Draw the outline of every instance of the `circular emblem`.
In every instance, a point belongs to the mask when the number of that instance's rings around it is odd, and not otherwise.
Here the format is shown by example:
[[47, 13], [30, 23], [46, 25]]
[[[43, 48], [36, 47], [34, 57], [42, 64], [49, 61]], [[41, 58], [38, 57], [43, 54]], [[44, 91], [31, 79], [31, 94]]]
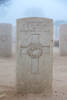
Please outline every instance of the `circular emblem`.
[[43, 51], [42, 48], [42, 44], [40, 43], [31, 43], [28, 48], [27, 53], [27, 54], [33, 58], [40, 58], [38, 57], [42, 56]]

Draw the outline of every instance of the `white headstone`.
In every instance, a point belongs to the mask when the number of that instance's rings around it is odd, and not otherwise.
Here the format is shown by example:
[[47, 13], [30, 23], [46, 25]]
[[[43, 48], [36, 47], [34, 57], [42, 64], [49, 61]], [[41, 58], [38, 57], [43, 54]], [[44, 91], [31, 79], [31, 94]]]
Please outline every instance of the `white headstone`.
[[59, 45], [60, 51], [60, 55], [65, 56], [67, 56], [67, 24], [62, 24], [61, 26], [60, 24], [59, 33]]
[[12, 25], [10, 24], [0, 24], [0, 54], [1, 58], [3, 55], [4, 57], [7, 56], [11, 56], [12, 52]]
[[18, 92], [26, 93], [33, 92], [31, 93], [36, 93], [36, 92], [38, 93], [50, 91], [51, 93], [52, 86], [52, 82], [53, 60], [53, 40], [52, 42], [53, 38], [53, 21], [51, 19], [41, 18], [26, 18], [22, 19], [18, 19], [17, 22], [17, 86]]

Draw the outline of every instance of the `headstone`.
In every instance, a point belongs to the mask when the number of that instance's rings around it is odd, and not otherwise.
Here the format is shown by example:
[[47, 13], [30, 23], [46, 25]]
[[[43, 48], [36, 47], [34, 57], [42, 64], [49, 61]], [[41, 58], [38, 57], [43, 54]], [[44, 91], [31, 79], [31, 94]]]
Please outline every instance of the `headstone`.
[[12, 25], [10, 24], [0, 24], [0, 57], [2, 57], [11, 56], [12, 52]]
[[67, 24], [61, 24], [59, 28], [59, 45], [60, 55], [63, 56], [67, 56]]
[[13, 56], [16, 56], [16, 26], [13, 26], [13, 30], [12, 34], [13, 32], [12, 37], [13, 35], [12, 40], [12, 50]]
[[53, 21], [51, 19], [41, 18], [26, 18], [22, 19], [18, 19], [17, 22], [17, 91], [23, 93], [39, 93], [43, 92], [48, 93], [46, 92], [50, 91], [49, 93], [51, 92], [52, 88], [52, 82], [53, 60]]

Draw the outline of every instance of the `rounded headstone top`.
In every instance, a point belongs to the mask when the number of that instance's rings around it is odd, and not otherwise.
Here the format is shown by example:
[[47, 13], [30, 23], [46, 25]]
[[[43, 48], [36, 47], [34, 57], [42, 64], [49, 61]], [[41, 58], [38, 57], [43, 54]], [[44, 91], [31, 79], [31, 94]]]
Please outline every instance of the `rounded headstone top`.
[[52, 22], [53, 20], [49, 18], [36, 17], [25, 17], [27, 18], [23, 18], [17, 19], [17, 21], [21, 21], [26, 22], [24, 21], [29, 22], [39, 21], [40, 22], [41, 21], [42, 22], [46, 20], [47, 21]]

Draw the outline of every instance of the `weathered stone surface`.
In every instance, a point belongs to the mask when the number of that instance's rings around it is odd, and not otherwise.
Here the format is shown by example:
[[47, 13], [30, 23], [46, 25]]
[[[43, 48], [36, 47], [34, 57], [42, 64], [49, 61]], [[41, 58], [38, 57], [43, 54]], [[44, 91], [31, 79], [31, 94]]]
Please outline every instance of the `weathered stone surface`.
[[0, 57], [11, 56], [12, 52], [12, 25], [10, 24], [0, 24]]
[[17, 22], [17, 88], [18, 92], [27, 93], [36, 93], [36, 92], [38, 93], [45, 92], [45, 93], [49, 91], [51, 92], [52, 86], [52, 81], [53, 65], [53, 40], [52, 42], [53, 38], [53, 21], [51, 19], [41, 18], [26, 18], [22, 19], [18, 19]]
[[59, 43], [60, 55], [65, 56], [67, 56], [67, 24], [61, 24], [59, 28]]

